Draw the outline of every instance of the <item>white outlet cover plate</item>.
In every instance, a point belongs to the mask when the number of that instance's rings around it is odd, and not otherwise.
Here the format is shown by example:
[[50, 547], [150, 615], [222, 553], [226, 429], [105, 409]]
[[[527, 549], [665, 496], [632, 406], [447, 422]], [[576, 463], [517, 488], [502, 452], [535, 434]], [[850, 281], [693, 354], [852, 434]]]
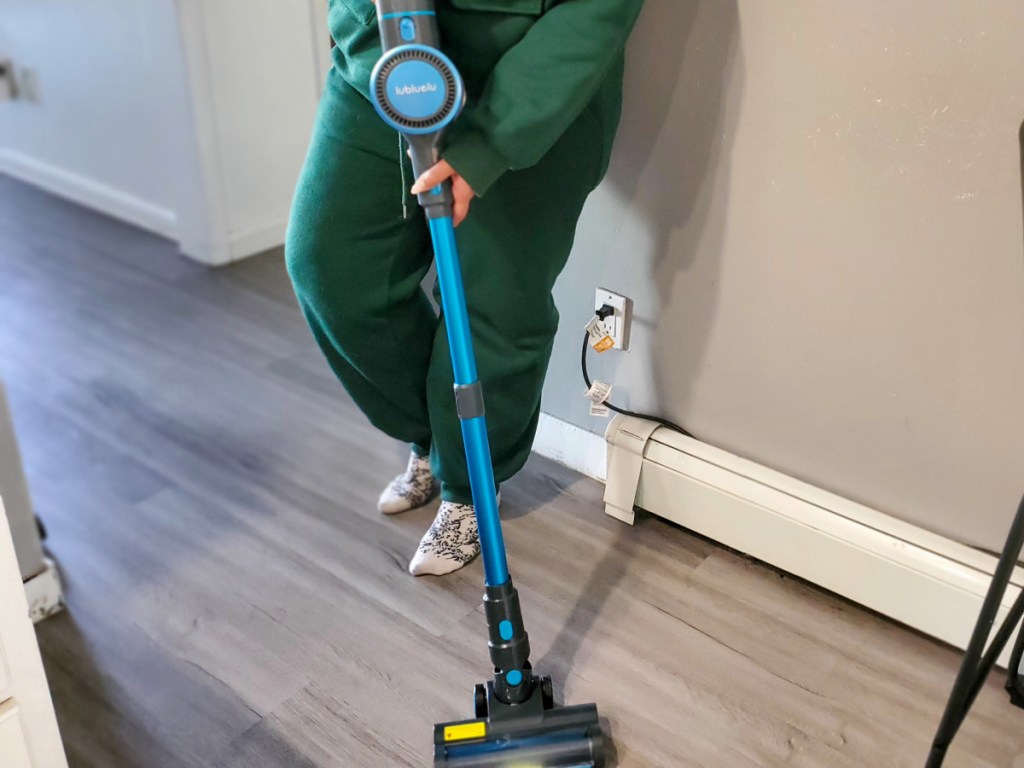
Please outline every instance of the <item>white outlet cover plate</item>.
[[614, 350], [628, 351], [629, 336], [628, 332], [629, 326], [631, 302], [627, 297], [598, 287], [595, 296], [595, 311], [599, 310], [603, 305], [607, 304], [616, 310], [613, 315], [604, 320], [608, 335], [612, 337], [615, 344]]

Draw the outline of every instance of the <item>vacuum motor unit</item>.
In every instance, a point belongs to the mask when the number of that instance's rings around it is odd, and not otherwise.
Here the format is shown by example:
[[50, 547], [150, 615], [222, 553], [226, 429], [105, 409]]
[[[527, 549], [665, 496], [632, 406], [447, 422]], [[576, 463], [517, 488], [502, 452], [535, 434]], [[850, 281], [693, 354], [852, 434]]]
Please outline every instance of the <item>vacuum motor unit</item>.
[[383, 121], [402, 133], [411, 136], [436, 133], [452, 122], [461, 110], [464, 100], [464, 91], [462, 81], [451, 61], [439, 51], [423, 45], [409, 44], [393, 49], [378, 62], [371, 79], [374, 104]]

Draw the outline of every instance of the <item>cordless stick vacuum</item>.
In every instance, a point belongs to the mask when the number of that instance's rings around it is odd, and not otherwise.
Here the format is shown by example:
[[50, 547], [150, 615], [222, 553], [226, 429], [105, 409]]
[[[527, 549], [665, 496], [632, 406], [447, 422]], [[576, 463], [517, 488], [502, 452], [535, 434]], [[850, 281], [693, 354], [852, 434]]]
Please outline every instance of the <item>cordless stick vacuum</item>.
[[[453, 201], [450, 184], [446, 182], [417, 196], [429, 223], [453, 365], [457, 411], [460, 418], [485, 571], [484, 605], [495, 678], [475, 688], [475, 718], [434, 726], [434, 768], [577, 768], [605, 766], [603, 739], [596, 704], [555, 708], [551, 679], [533, 674], [529, 658], [529, 644], [515, 587], [510, 578], [499, 515], [484, 413], [484, 400], [477, 373], [453, 224]], [[408, 143], [416, 178], [439, 161], [444, 130], [458, 115], [466, 99], [462, 79], [452, 62], [441, 52], [433, 0], [377, 0], [377, 10], [383, 53], [371, 76], [371, 93], [376, 109], [385, 122], [400, 132]]]

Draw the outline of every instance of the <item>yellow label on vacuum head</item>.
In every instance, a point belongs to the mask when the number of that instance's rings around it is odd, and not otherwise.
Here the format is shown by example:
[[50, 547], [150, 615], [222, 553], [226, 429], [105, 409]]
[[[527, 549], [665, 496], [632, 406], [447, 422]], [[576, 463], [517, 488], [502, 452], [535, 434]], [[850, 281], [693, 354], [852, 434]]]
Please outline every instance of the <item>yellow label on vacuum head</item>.
[[486, 722], [481, 721], [463, 724], [446, 726], [444, 730], [444, 739], [446, 742], [482, 738], [486, 735]]

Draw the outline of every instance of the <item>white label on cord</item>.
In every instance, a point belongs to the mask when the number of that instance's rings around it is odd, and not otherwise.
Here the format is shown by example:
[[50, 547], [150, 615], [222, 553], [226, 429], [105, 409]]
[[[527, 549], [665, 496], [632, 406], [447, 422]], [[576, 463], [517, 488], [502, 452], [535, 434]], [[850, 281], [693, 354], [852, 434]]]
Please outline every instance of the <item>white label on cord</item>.
[[610, 410], [607, 405], [593, 402], [590, 405], [590, 416], [606, 418], [610, 415]]
[[609, 399], [612, 389], [612, 385], [599, 381], [594, 381], [590, 389], [585, 392], [584, 396], [595, 404], [599, 404], [603, 403]]
[[591, 343], [598, 341], [605, 335], [603, 331], [603, 321], [595, 315], [585, 327], [585, 330], [589, 335], [591, 339]]

